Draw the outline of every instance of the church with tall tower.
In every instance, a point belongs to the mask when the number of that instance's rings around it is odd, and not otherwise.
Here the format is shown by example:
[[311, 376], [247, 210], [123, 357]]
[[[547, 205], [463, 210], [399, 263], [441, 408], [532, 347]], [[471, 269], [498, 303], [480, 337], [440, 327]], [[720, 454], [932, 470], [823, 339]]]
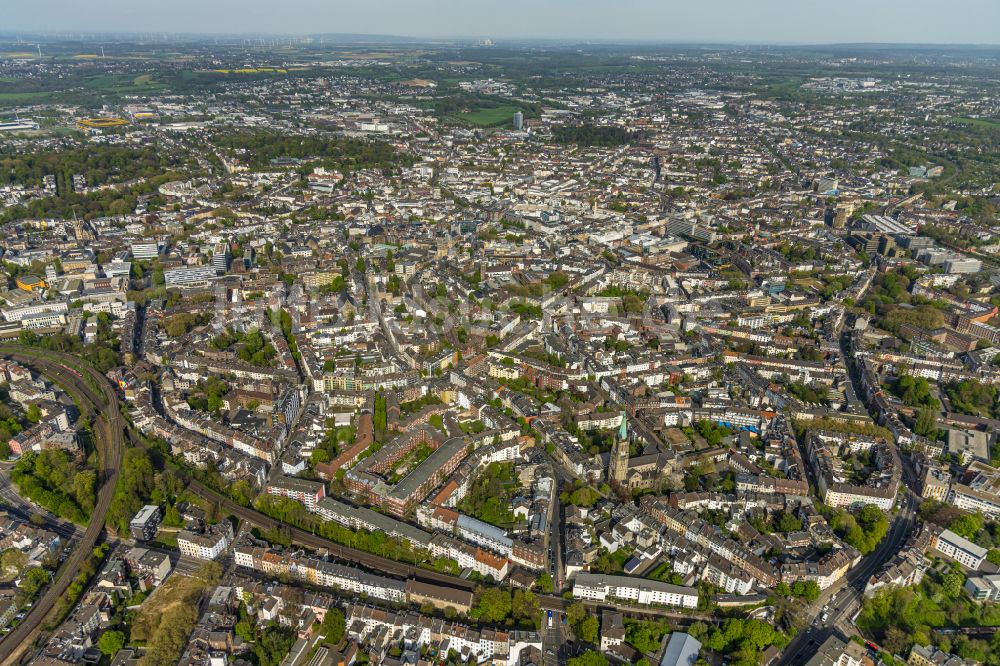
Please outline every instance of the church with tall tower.
[[609, 483], [616, 491], [627, 491], [626, 479], [629, 467], [630, 449], [626, 414], [623, 413], [618, 431], [612, 448], [609, 469]]

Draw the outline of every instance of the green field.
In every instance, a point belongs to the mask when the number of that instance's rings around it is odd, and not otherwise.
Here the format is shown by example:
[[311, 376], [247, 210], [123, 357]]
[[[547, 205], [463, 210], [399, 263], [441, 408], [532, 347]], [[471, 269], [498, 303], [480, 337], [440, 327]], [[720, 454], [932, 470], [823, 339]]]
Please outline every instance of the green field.
[[0, 103], [35, 103], [44, 101], [54, 93], [47, 91], [37, 91], [35, 92], [20, 92], [0, 93]]
[[463, 122], [482, 127], [487, 127], [513, 123], [513, 114], [520, 109], [514, 106], [502, 106], [493, 108], [485, 108], [472, 112], [455, 114], [455, 118]]
[[161, 84], [154, 81], [151, 74], [141, 74], [137, 75], [127, 74], [107, 74], [89, 78], [85, 84], [88, 89], [104, 92], [120, 92], [131, 93], [140, 89], [146, 92], [163, 88]]
[[73, 77], [62, 81], [52, 80], [43, 86], [50, 89], [40, 89], [38, 84], [30, 81], [0, 78], [0, 105], [6, 106], [22, 104], [67, 102], [81, 104], [96, 104], [106, 96], [116, 97], [121, 95], [162, 92], [167, 89], [163, 82], [156, 80], [155, 75], [151, 73], [116, 73]]
[[996, 129], [1000, 129], [1000, 119], [980, 118], [958, 117], [953, 117], [952, 120], [959, 123]]

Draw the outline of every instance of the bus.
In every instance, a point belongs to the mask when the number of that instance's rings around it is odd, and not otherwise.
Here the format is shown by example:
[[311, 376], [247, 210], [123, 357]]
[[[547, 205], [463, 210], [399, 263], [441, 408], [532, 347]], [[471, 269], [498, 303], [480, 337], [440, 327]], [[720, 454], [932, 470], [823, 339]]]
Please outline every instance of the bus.
[[553, 625], [553, 613], [550, 609], [547, 613], [547, 616], [548, 628], [551, 629]]

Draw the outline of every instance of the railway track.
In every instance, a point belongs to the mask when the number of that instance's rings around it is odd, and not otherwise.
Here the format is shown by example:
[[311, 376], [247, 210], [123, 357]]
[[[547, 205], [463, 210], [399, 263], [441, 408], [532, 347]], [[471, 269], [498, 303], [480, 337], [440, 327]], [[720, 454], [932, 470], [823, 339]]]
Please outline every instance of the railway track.
[[[241, 505], [197, 481], [191, 481], [188, 487], [190, 491], [202, 498], [215, 503], [242, 520], [266, 529], [284, 529], [295, 544], [313, 549], [325, 549], [332, 557], [357, 564], [378, 573], [404, 578], [411, 578], [423, 582], [474, 591], [476, 583], [457, 576], [432, 571], [339, 544], [277, 520], [250, 508]], [[669, 617], [681, 625], [696, 621], [716, 622], [710, 613], [672, 611], [662, 608], [646, 608], [622, 604], [582, 600], [584, 604], [596, 611], [603, 609], [616, 610], [631, 616]], [[574, 600], [555, 595], [535, 594], [542, 610], [565, 611]]]
[[10, 359], [34, 369], [60, 386], [75, 398], [82, 412], [90, 418], [95, 437], [99, 460], [98, 479], [100, 487], [91, 520], [77, 546], [57, 573], [55, 578], [21, 623], [0, 642], [0, 665], [15, 664], [29, 650], [44, 630], [50, 614], [64, 595], [104, 531], [105, 518], [113, 497], [123, 455], [125, 425], [118, 408], [118, 402], [112, 386], [98, 371], [71, 355], [18, 347], [0, 346], [0, 357]]
[[239, 504], [199, 482], [191, 480], [188, 487], [193, 493], [222, 507], [228, 512], [245, 521], [266, 529], [282, 529], [289, 533], [294, 543], [313, 549], [325, 549], [332, 557], [356, 563], [376, 571], [404, 578], [412, 578], [430, 583], [441, 584], [468, 590], [474, 589], [475, 583], [459, 577], [432, 571], [423, 568], [342, 545], [272, 518], [255, 510]]
[[[84, 398], [91, 413], [101, 415], [105, 437], [98, 437], [98, 443], [106, 447], [102, 452], [101, 477], [104, 481], [94, 515], [81, 543], [72, 555], [59, 580], [44, 596], [52, 598], [46, 610], [39, 601], [31, 613], [17, 629], [24, 633], [23, 640], [35, 637], [27, 629], [36, 613], [35, 632], [66, 589], [103, 529], [104, 520], [113, 494], [124, 446], [125, 424], [118, 409], [118, 398], [111, 384], [99, 373], [72, 356], [49, 352], [15, 350], [0, 347], [0, 354], [40, 369], [45, 374]], [[263, 528], [285, 530], [296, 544], [312, 549], [325, 550], [334, 558], [359, 565], [375, 572], [406, 579], [473, 591], [477, 584], [461, 577], [433, 571], [340, 544], [272, 518], [251, 508], [245, 507], [199, 482], [191, 480], [188, 487], [195, 494], [222, 507], [236, 517]], [[665, 609], [647, 609], [618, 604], [585, 602], [596, 609], [609, 608], [633, 615], [653, 614], [677, 619], [681, 621], [710, 620], [710, 615], [672, 611]], [[572, 601], [560, 596], [537, 594], [538, 603], [544, 610], [564, 611]], [[7, 660], [15, 631], [0, 643], [0, 666], [14, 662]], [[101, 388], [99, 398], [88, 384], [88, 380]], [[85, 379], [78, 370], [63, 364], [71, 363], [89, 374]]]
[[[117, 482], [123, 454], [126, 425], [120, 413], [118, 397], [109, 381], [93, 368], [72, 355], [12, 346], [0, 346], [0, 357], [12, 359], [35, 369], [61, 386], [76, 399], [82, 411], [92, 417], [100, 459], [99, 478], [101, 485], [94, 512], [81, 540], [59, 572], [57, 577], [34, 606], [21, 624], [0, 642], [0, 666], [18, 663], [46, 628], [45, 623], [101, 536]], [[220, 506], [241, 519], [265, 529], [282, 529], [289, 533], [294, 543], [313, 549], [324, 549], [333, 557], [388, 575], [467, 590], [475, 589], [476, 583], [457, 576], [437, 572], [342, 545], [277, 520], [237, 503], [199, 482], [192, 480], [188, 488], [197, 495]], [[596, 612], [606, 607], [632, 615], [654, 615], [674, 618], [680, 622], [711, 619], [710, 615], [584, 601]], [[565, 611], [572, 601], [556, 595], [535, 595], [542, 610]]]

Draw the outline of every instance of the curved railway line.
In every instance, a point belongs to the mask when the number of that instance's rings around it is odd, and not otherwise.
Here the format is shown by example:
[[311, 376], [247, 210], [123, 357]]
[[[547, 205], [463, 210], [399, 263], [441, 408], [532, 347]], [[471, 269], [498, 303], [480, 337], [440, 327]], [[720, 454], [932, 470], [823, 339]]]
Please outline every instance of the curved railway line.
[[47, 619], [74, 579], [104, 530], [105, 519], [115, 491], [124, 448], [124, 421], [119, 411], [117, 397], [111, 384], [98, 371], [71, 355], [17, 347], [0, 346], [0, 358], [10, 359], [34, 369], [60, 386], [76, 400], [82, 414], [90, 417], [99, 456], [98, 480], [100, 488], [90, 521], [80, 541], [56, 574], [56, 578], [47, 588], [21, 623], [0, 641], [0, 665], [14, 664], [29, 650], [44, 629]]
[[[101, 484], [97, 504], [82, 539], [58, 572], [56, 580], [48, 587], [21, 624], [0, 642], [0, 666], [17, 663], [31, 647], [46, 628], [45, 623], [102, 534], [107, 512], [114, 494], [124, 449], [126, 425], [119, 409], [119, 400], [111, 383], [95, 369], [71, 355], [12, 346], [0, 346], [0, 358], [8, 358], [33, 368], [61, 386], [74, 396], [84, 414], [91, 416], [100, 462], [98, 477]], [[477, 583], [454, 575], [437, 572], [336, 543], [243, 506], [197, 481], [191, 480], [188, 487], [195, 494], [222, 507], [234, 516], [265, 529], [280, 529], [286, 531], [295, 543], [315, 550], [325, 550], [334, 558], [359, 565], [375, 572], [406, 579], [472, 591]], [[585, 601], [593, 609], [609, 608], [630, 614], [670, 617], [679, 623], [701, 620], [713, 622], [710, 614]], [[563, 612], [572, 601], [560, 596], [537, 594], [541, 609]]]

